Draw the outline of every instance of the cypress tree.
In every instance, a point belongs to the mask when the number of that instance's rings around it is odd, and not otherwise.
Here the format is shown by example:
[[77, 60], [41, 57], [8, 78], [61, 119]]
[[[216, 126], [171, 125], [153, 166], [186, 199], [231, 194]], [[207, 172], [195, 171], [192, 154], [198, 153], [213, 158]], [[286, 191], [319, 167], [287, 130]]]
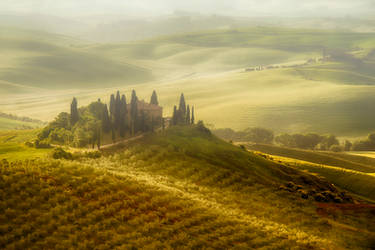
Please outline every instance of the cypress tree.
[[191, 121], [190, 118], [190, 108], [188, 104], [187, 109], [186, 116], [186, 120], [185, 124], [188, 125], [189, 125]]
[[138, 98], [137, 98], [135, 90], [133, 90], [132, 93], [130, 106], [131, 110], [130, 109], [131, 125], [131, 133], [134, 135], [137, 130], [138, 116], [138, 107], [137, 102], [138, 104]]
[[120, 122], [119, 126], [120, 130], [120, 134], [123, 138], [125, 136], [127, 128], [127, 106], [126, 99], [125, 95], [122, 95], [120, 103], [120, 118], [119, 122]]
[[79, 119], [79, 115], [77, 105], [77, 100], [74, 96], [72, 103], [71, 104], [71, 112], [70, 117], [71, 125], [74, 126]]
[[114, 115], [115, 120], [114, 124], [116, 129], [119, 129], [121, 124], [121, 102], [120, 93], [121, 92], [117, 91], [115, 102]]
[[173, 126], [177, 125], [178, 118], [177, 109], [177, 108], [175, 104], [172, 118], [172, 121], [171, 122]]
[[158, 98], [155, 90], [154, 90], [151, 97], [150, 104], [154, 105], [158, 105], [159, 103], [158, 102]]
[[185, 123], [186, 115], [186, 105], [184, 95], [182, 92], [180, 99], [179, 107], [178, 111], [179, 115], [178, 123], [179, 122], [184, 124]]
[[107, 104], [105, 104], [103, 110], [102, 125], [103, 123], [102, 128], [105, 133], [106, 133], [110, 132], [111, 128], [111, 124], [110, 119], [108, 112]]
[[192, 106], [192, 111], [191, 120], [191, 124], [194, 124], [195, 122], [195, 117], [194, 110], [194, 106]]
[[110, 98], [110, 105], [109, 109], [110, 113], [111, 121], [114, 122], [115, 110], [115, 97], [113, 93]]

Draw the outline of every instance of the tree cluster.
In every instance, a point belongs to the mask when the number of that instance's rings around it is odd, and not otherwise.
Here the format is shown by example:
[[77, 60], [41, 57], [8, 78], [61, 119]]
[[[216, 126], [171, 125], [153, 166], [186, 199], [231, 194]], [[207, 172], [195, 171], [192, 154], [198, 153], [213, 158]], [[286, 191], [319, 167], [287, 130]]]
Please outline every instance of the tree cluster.
[[[45, 127], [38, 136], [38, 142], [70, 145], [76, 147], [83, 147], [89, 145], [101, 147], [100, 146], [104, 137], [110, 137], [113, 142], [118, 138], [124, 138], [127, 136], [132, 136], [138, 133], [152, 131], [161, 125], [162, 121], [162, 117], [154, 117], [143, 110], [138, 108], [138, 97], [133, 89], [129, 106], [125, 95], [121, 95], [119, 91], [115, 94], [111, 94], [109, 107], [99, 100], [85, 107], [78, 108], [77, 98], [73, 98], [70, 109], [70, 114], [64, 112], [59, 114], [56, 119]], [[155, 90], [151, 98], [150, 104], [154, 105], [158, 105], [158, 100]]]
[[[294, 148], [307, 149], [313, 150], [315, 149], [324, 151], [329, 150], [338, 152], [343, 150], [348, 151], [352, 148], [352, 144], [348, 141], [345, 141], [344, 145], [341, 145], [335, 135], [321, 135], [313, 133], [303, 134], [288, 134], [284, 133], [275, 137], [273, 131], [263, 128], [248, 128], [244, 130], [240, 131], [235, 131], [229, 128], [223, 129], [217, 129], [212, 132], [219, 137], [229, 141], [261, 143], [264, 144], [273, 144], [274, 142], [282, 146]], [[375, 148], [375, 133], [373, 136], [373, 148]], [[364, 142], [360, 145], [368, 145], [368, 142]]]
[[275, 138], [275, 142], [283, 146], [288, 147], [314, 150], [312, 149], [327, 150], [338, 151], [336, 147], [339, 146], [339, 142], [335, 135], [326, 135], [322, 136], [314, 133], [310, 133], [305, 135], [301, 134], [281, 134]]
[[352, 145], [352, 150], [355, 151], [375, 151], [375, 133], [373, 133], [368, 135], [367, 139], [354, 142]]
[[178, 110], [176, 104], [174, 107], [173, 113], [171, 121], [171, 126], [180, 125], [187, 125], [194, 124], [195, 122], [195, 114], [194, 105], [190, 110], [190, 105], [186, 105], [184, 94], [182, 93], [180, 97], [180, 100]]

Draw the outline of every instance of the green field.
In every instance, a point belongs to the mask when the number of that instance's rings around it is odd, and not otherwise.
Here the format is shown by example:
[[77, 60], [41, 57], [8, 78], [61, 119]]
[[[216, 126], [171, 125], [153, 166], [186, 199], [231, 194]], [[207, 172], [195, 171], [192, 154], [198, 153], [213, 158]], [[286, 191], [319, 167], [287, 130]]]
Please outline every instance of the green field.
[[134, 247], [160, 249], [169, 246], [173, 248], [261, 248], [284, 249], [288, 248], [305, 249], [337, 248], [359, 249], [372, 247], [374, 226], [370, 218], [371, 207], [345, 212], [327, 210], [312, 199], [302, 199], [300, 194], [279, 190], [279, 186], [292, 180], [304, 190], [313, 189], [335, 193], [328, 182], [294, 168], [278, 164], [222, 141], [196, 125], [196, 127], [175, 127], [159, 134], [151, 134], [130, 144], [104, 150], [100, 159], [80, 157], [72, 161], [56, 160], [46, 157], [40, 160], [14, 163], [10, 166], [0, 161], [1, 181], [1, 188], [0, 215], [1, 228], [0, 247], [5, 248], [23, 248], [32, 246], [38, 248], [129, 248]]
[[51, 151], [51, 149], [38, 149], [29, 147], [25, 145], [25, 142], [30, 141], [28, 142], [34, 141], [39, 130], [35, 129], [35, 130], [0, 131], [0, 160], [5, 159], [9, 161], [19, 161], [28, 160], [46, 157]]
[[[73, 96], [78, 97], [79, 105], [86, 105], [94, 99], [100, 98], [108, 103], [108, 94], [118, 89], [129, 94], [134, 87], [141, 99], [149, 100], [152, 90], [156, 89], [166, 115], [171, 115], [173, 106], [180, 92], [184, 92], [190, 104], [195, 104], [198, 119], [202, 119], [218, 128], [227, 127], [238, 129], [257, 126], [270, 128], [277, 132], [304, 132], [333, 133], [339, 136], [354, 137], [363, 136], [374, 130], [375, 119], [371, 107], [375, 106], [375, 84], [374, 63], [375, 35], [371, 33], [363, 33], [258, 27], [234, 30], [211, 31], [163, 37], [136, 42], [109, 44], [90, 44], [67, 37], [21, 30], [16, 31], [8, 30], [7, 38], [0, 39], [6, 59], [0, 61], [0, 84], [2, 88], [0, 106], [1, 111], [36, 117], [43, 120], [51, 120], [58, 112], [68, 111], [70, 102]], [[328, 50], [338, 50], [338, 55], [330, 61], [304, 65], [308, 59], [322, 58], [323, 46]], [[261, 65], [289, 65], [289, 67], [244, 73], [245, 68]]]

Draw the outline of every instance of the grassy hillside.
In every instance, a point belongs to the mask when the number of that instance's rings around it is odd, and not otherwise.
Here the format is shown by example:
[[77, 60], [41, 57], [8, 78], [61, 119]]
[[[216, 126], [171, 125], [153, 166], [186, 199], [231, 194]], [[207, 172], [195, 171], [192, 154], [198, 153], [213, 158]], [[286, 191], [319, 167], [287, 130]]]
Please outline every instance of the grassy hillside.
[[360, 208], [361, 213], [346, 211], [344, 216], [339, 210], [331, 211], [309, 199], [301, 199], [300, 194], [279, 190], [278, 186], [291, 180], [301, 184], [304, 189], [310, 187], [325, 189], [332, 187], [327, 182], [289, 167], [282, 166], [217, 139], [198, 127], [186, 128], [176, 127], [158, 135], [150, 135], [130, 145], [107, 149], [99, 159], [79, 158], [73, 161], [45, 159], [34, 162], [14, 163], [10, 166], [3, 162], [1, 166], [1, 185], [9, 187], [1, 191], [0, 215], [1, 231], [0, 244], [2, 248], [23, 248], [30, 246], [41, 248], [117, 248], [144, 247], [159, 249], [168, 246], [174, 248], [271, 248], [342, 248], [359, 249], [372, 246], [374, 226], [369, 218], [371, 207]]
[[38, 149], [29, 147], [25, 145], [25, 142], [30, 141], [30, 142], [36, 139], [36, 135], [41, 131], [35, 128], [34, 130], [18, 130], [16, 131], [12, 130], [4, 131], [0, 131], [0, 160], [5, 159], [9, 161], [29, 160], [46, 157], [51, 151], [51, 149]]

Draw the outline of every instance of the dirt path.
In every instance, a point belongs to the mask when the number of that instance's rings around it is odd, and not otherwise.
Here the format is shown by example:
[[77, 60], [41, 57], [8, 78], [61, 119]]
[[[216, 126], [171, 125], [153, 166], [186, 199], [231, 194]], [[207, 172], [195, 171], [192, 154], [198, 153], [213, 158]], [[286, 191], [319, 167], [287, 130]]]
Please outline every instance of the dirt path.
[[[130, 138], [126, 139], [110, 144], [102, 145], [101, 144], [100, 149], [105, 149], [121, 144], [126, 144], [132, 141], [134, 141], [142, 138], [145, 136], [143, 134]], [[78, 148], [67, 146], [63, 146], [55, 144], [51, 144], [52, 147], [62, 147], [72, 152], [78, 152], [76, 151], [83, 152], [89, 152], [98, 151], [98, 148]]]
[[120, 141], [110, 144], [103, 145], [99, 148], [104, 149], [108, 148], [121, 144], [125, 144], [130, 142], [133, 141], [143, 138], [145, 136], [143, 134], [130, 138]]

